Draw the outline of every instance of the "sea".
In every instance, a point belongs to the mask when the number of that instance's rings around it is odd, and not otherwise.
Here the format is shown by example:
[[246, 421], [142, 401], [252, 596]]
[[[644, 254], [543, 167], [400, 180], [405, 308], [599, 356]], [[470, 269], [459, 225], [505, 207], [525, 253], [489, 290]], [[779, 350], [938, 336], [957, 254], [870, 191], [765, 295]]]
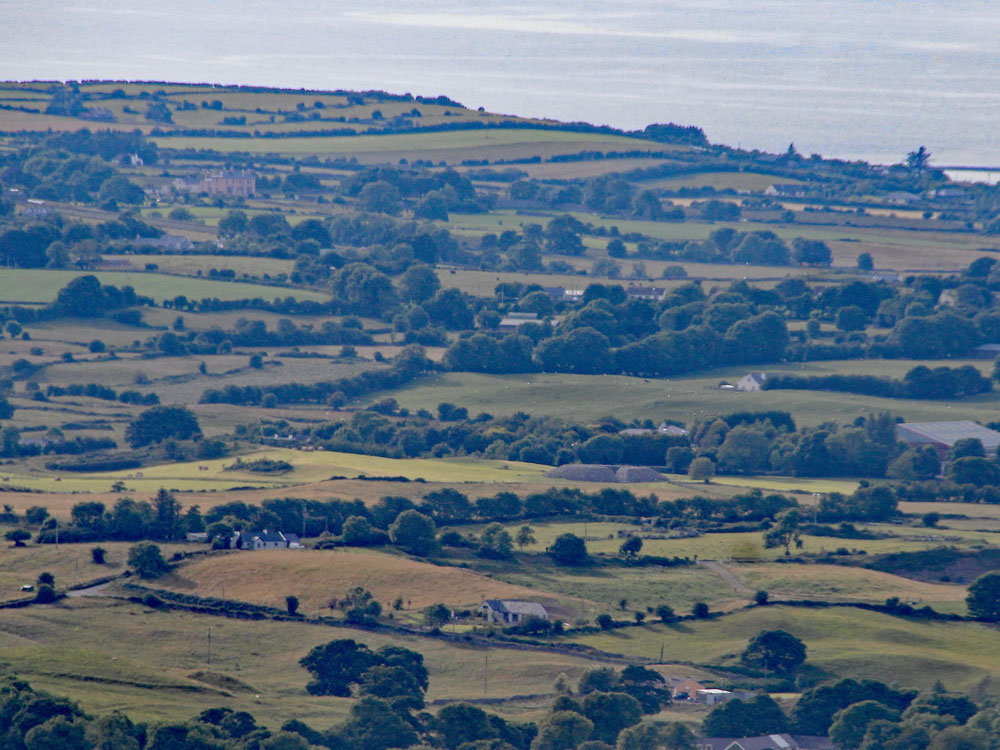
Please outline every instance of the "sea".
[[635, 128], [658, 121], [701, 126], [712, 142], [781, 152], [793, 143], [800, 153], [892, 164], [923, 144], [936, 166], [1000, 168], [1000, 3], [995, 0], [596, 0], [366, 0], [359, 2], [317, 0], [0, 0], [0, 79], [110, 79], [209, 82], [323, 89], [373, 89], [425, 95], [444, 94], [469, 106], [505, 113]]

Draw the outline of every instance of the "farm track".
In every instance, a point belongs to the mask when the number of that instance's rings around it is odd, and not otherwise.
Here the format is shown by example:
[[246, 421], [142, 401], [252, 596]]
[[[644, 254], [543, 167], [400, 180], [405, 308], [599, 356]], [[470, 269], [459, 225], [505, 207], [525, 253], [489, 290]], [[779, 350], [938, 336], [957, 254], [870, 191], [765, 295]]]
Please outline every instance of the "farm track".
[[750, 595], [754, 592], [742, 583], [725, 565], [716, 561], [697, 561], [699, 565], [717, 574], [735, 591], [742, 594]]

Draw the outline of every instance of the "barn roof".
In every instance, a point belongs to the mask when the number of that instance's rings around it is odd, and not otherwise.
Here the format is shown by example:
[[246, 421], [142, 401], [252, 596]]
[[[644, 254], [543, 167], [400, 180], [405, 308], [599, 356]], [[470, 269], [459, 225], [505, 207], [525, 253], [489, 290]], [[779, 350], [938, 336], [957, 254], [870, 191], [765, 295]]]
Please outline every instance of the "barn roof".
[[988, 453], [993, 452], [1000, 446], [1000, 432], [990, 429], [971, 421], [945, 421], [941, 422], [913, 423], [901, 423], [896, 426], [896, 433], [897, 439], [911, 444], [932, 443], [951, 447], [959, 440], [967, 438], [979, 439]]

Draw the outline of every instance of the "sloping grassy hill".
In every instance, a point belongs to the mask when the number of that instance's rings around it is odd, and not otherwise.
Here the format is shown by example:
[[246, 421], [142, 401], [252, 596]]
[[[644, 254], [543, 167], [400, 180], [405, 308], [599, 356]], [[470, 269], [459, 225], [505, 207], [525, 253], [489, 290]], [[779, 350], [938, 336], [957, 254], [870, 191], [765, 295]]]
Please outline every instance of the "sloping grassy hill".
[[[136, 721], [186, 720], [211, 706], [225, 706], [250, 712], [263, 724], [276, 728], [294, 716], [320, 729], [342, 722], [353, 700], [311, 696], [304, 691], [310, 675], [297, 663], [313, 647], [335, 639], [352, 638], [375, 649], [391, 643], [422, 652], [430, 674], [429, 700], [461, 700], [484, 695], [484, 672], [488, 665], [488, 696], [503, 698], [519, 694], [550, 693], [555, 679], [564, 672], [574, 684], [585, 670], [601, 662], [541, 652], [469, 648], [429, 638], [388, 636], [345, 628], [334, 628], [293, 622], [247, 621], [186, 613], [157, 611], [124, 602], [93, 598], [61, 604], [6, 611], [0, 621], [0, 668], [28, 679], [33, 686], [79, 701], [85, 710], [103, 714], [119, 708]], [[207, 658], [209, 630], [212, 644], [211, 659]], [[504, 712], [503, 704], [490, 709]]]
[[715, 620], [686, 622], [672, 626], [651, 625], [580, 637], [578, 641], [607, 651], [656, 659], [662, 644], [666, 660], [688, 660], [701, 664], [735, 664], [749, 639], [763, 629], [783, 629], [802, 639], [807, 646], [809, 662], [837, 676], [875, 679], [913, 687], [930, 688], [938, 679], [953, 690], [968, 690], [985, 677], [1000, 677], [1000, 631], [994, 626], [972, 623], [944, 623], [920, 621], [851, 609], [812, 610], [775, 606], [744, 611]]
[[361, 549], [339, 549], [335, 550], [270, 550], [236, 552], [204, 558], [179, 568], [173, 576], [156, 585], [201, 596], [217, 596], [271, 606], [283, 607], [288, 594], [299, 597], [302, 612], [315, 614], [333, 598], [340, 598], [353, 586], [363, 586], [372, 592], [387, 612], [397, 597], [401, 597], [407, 610], [417, 610], [440, 601], [454, 608], [472, 608], [487, 598], [529, 598], [550, 605], [558, 601], [556, 597], [521, 586], [504, 583], [465, 569], [431, 564], [396, 555]]

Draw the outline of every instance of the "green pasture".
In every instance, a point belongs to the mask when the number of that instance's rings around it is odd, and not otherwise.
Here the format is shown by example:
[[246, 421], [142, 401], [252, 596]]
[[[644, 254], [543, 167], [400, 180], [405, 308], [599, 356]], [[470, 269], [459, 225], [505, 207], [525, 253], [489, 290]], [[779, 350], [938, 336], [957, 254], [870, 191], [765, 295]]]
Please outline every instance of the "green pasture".
[[[226, 153], [237, 152], [297, 154], [321, 153], [325, 154], [409, 151], [418, 152], [533, 144], [580, 144], [581, 148], [602, 146], [613, 149], [644, 150], [656, 150], [657, 144], [648, 141], [620, 136], [550, 130], [513, 129], [478, 130], [337, 137], [295, 137], [262, 139], [248, 138], [224, 138], [173, 136], [159, 136], [152, 139], [162, 148], [185, 149], [207, 149]], [[341, 125], [330, 122], [331, 127]]]
[[[225, 706], [250, 712], [262, 723], [274, 729], [294, 717], [323, 730], [344, 720], [353, 699], [311, 696], [304, 691], [309, 675], [297, 663], [312, 647], [340, 638], [351, 638], [377, 648], [391, 643], [422, 652], [430, 674], [429, 700], [463, 700], [471, 696], [504, 697], [527, 693], [550, 693], [557, 676], [565, 673], [574, 684], [585, 670], [601, 662], [539, 652], [471, 648], [413, 636], [386, 636], [360, 631], [291, 622], [245, 621], [179, 612], [162, 612], [115, 600], [88, 598], [51, 606], [6, 611], [0, 634], [1, 661], [7, 670], [27, 679], [32, 685], [79, 701], [85, 710], [100, 714], [120, 709], [137, 721], [184, 721], [210, 706]], [[208, 633], [212, 644], [211, 661], [208, 656]]]
[[91, 272], [33, 269], [2, 269], [0, 273], [0, 301], [7, 303], [46, 303], [54, 300], [58, 291], [74, 278], [85, 275], [94, 275], [104, 284], [119, 286], [132, 286], [138, 294], [151, 297], [158, 302], [183, 294], [190, 299], [217, 298], [221, 300], [234, 300], [259, 297], [265, 299], [292, 297], [297, 299], [324, 302], [328, 300], [329, 296], [314, 291], [236, 282], [227, 282], [150, 273], [101, 271]]
[[997, 678], [1000, 674], [1000, 634], [996, 627], [972, 623], [943, 623], [920, 621], [851, 609], [828, 609], [810, 610], [775, 606], [754, 609], [714, 620], [690, 621], [671, 626], [649, 625], [578, 637], [575, 641], [607, 651], [657, 660], [662, 646], [665, 659], [691, 661], [697, 664], [734, 664], [750, 638], [762, 629], [783, 629], [802, 639], [807, 645], [809, 662], [836, 676], [873, 679], [926, 690], [939, 680], [953, 690], [970, 690], [985, 677]]
[[642, 182], [643, 187], [673, 190], [684, 187], [691, 188], [712, 187], [718, 190], [732, 189], [741, 192], [761, 192], [773, 184], [801, 184], [801, 181], [790, 178], [751, 172], [704, 172], [695, 174], [671, 177]]
[[646, 613], [650, 620], [655, 616], [648, 612], [665, 603], [678, 612], [688, 612], [696, 601], [707, 601], [718, 611], [745, 605], [750, 599], [743, 593], [736, 590], [714, 572], [702, 566], [690, 566], [671, 568], [628, 568], [600, 567], [567, 569], [552, 565], [543, 560], [521, 558], [517, 564], [500, 567], [482, 566], [491, 578], [537, 591], [536, 597], [557, 596], [570, 609], [567, 619], [572, 623], [586, 621], [592, 625], [599, 614], [609, 613], [618, 619], [632, 619], [636, 611]]
[[[914, 269], [947, 270], [963, 268], [982, 255], [980, 238], [975, 234], [928, 230], [924, 231], [887, 227], [808, 224], [808, 214], [799, 222], [777, 224], [748, 222], [709, 222], [694, 220], [679, 223], [605, 217], [589, 212], [569, 212], [581, 221], [607, 227], [616, 226], [622, 233], [637, 232], [665, 241], [705, 240], [715, 229], [726, 227], [742, 231], [773, 231], [789, 243], [797, 237], [828, 242], [835, 267], [854, 269], [859, 252], [872, 253], [876, 268], [903, 272]], [[532, 223], [546, 225], [550, 218], [567, 212], [551, 211], [538, 216], [505, 211], [476, 216], [452, 215], [449, 226], [470, 231], [495, 232]], [[772, 275], [786, 275], [795, 267], [767, 267]], [[691, 202], [686, 198], [677, 202]]]
[[[559, 522], [531, 523], [536, 541], [525, 549], [542, 553], [562, 534], [570, 533], [585, 539], [589, 553], [617, 556], [624, 538], [617, 535], [619, 531], [637, 532], [643, 540], [642, 554], [726, 562], [733, 560], [776, 561], [784, 558], [784, 548], [765, 549], [762, 532], [743, 532], [709, 533], [693, 537], [669, 538], [670, 530], [643, 528], [619, 522]], [[1000, 535], [985, 532], [884, 525], [870, 525], [863, 528], [892, 535], [881, 539], [845, 539], [803, 535], [801, 548], [792, 550], [800, 554], [816, 554], [831, 553], [840, 548], [867, 555], [904, 551], [914, 551], [947, 545], [972, 549], [981, 545], [994, 546], [1000, 539]], [[524, 522], [507, 524], [507, 529], [513, 537]]]
[[244, 462], [260, 459], [285, 460], [293, 465], [293, 471], [274, 475], [224, 470], [236, 460], [232, 458], [166, 464], [131, 470], [80, 474], [68, 472], [29, 473], [23, 470], [6, 473], [10, 485], [55, 492], [108, 492], [115, 481], [124, 481], [131, 492], [148, 493], [163, 487], [187, 491], [225, 490], [236, 487], [284, 488], [323, 481], [335, 476], [403, 477], [431, 482], [501, 484], [542, 480], [546, 467], [527, 463], [465, 459], [396, 459], [345, 453], [275, 449], [240, 456]]
[[[780, 410], [790, 412], [799, 425], [815, 425], [829, 421], [848, 425], [857, 417], [886, 410], [909, 421], [938, 421], [971, 420], [985, 422], [1000, 419], [1000, 392], [957, 400], [925, 400], [891, 399], [822, 391], [774, 390], [749, 393], [719, 389], [720, 382], [733, 383], [748, 372], [750, 368], [727, 368], [670, 379], [649, 379], [615, 375], [583, 375], [544, 373], [493, 375], [470, 373], [445, 373], [428, 376], [390, 394], [411, 411], [434, 408], [445, 401], [468, 407], [471, 412], [486, 411], [493, 414], [510, 414], [521, 410], [532, 415], [558, 416], [570, 420], [585, 422], [610, 415], [627, 422], [634, 419], [678, 419], [690, 426], [702, 419], [731, 412]], [[783, 364], [766, 368], [771, 373], [817, 376], [831, 374], [868, 374], [900, 378], [915, 365], [936, 363], [905, 360], [850, 360], [846, 361]], [[372, 403], [388, 395], [380, 392], [363, 400], [362, 404]], [[972, 362], [982, 368], [991, 364]], [[948, 361], [950, 367], [963, 362]]]

